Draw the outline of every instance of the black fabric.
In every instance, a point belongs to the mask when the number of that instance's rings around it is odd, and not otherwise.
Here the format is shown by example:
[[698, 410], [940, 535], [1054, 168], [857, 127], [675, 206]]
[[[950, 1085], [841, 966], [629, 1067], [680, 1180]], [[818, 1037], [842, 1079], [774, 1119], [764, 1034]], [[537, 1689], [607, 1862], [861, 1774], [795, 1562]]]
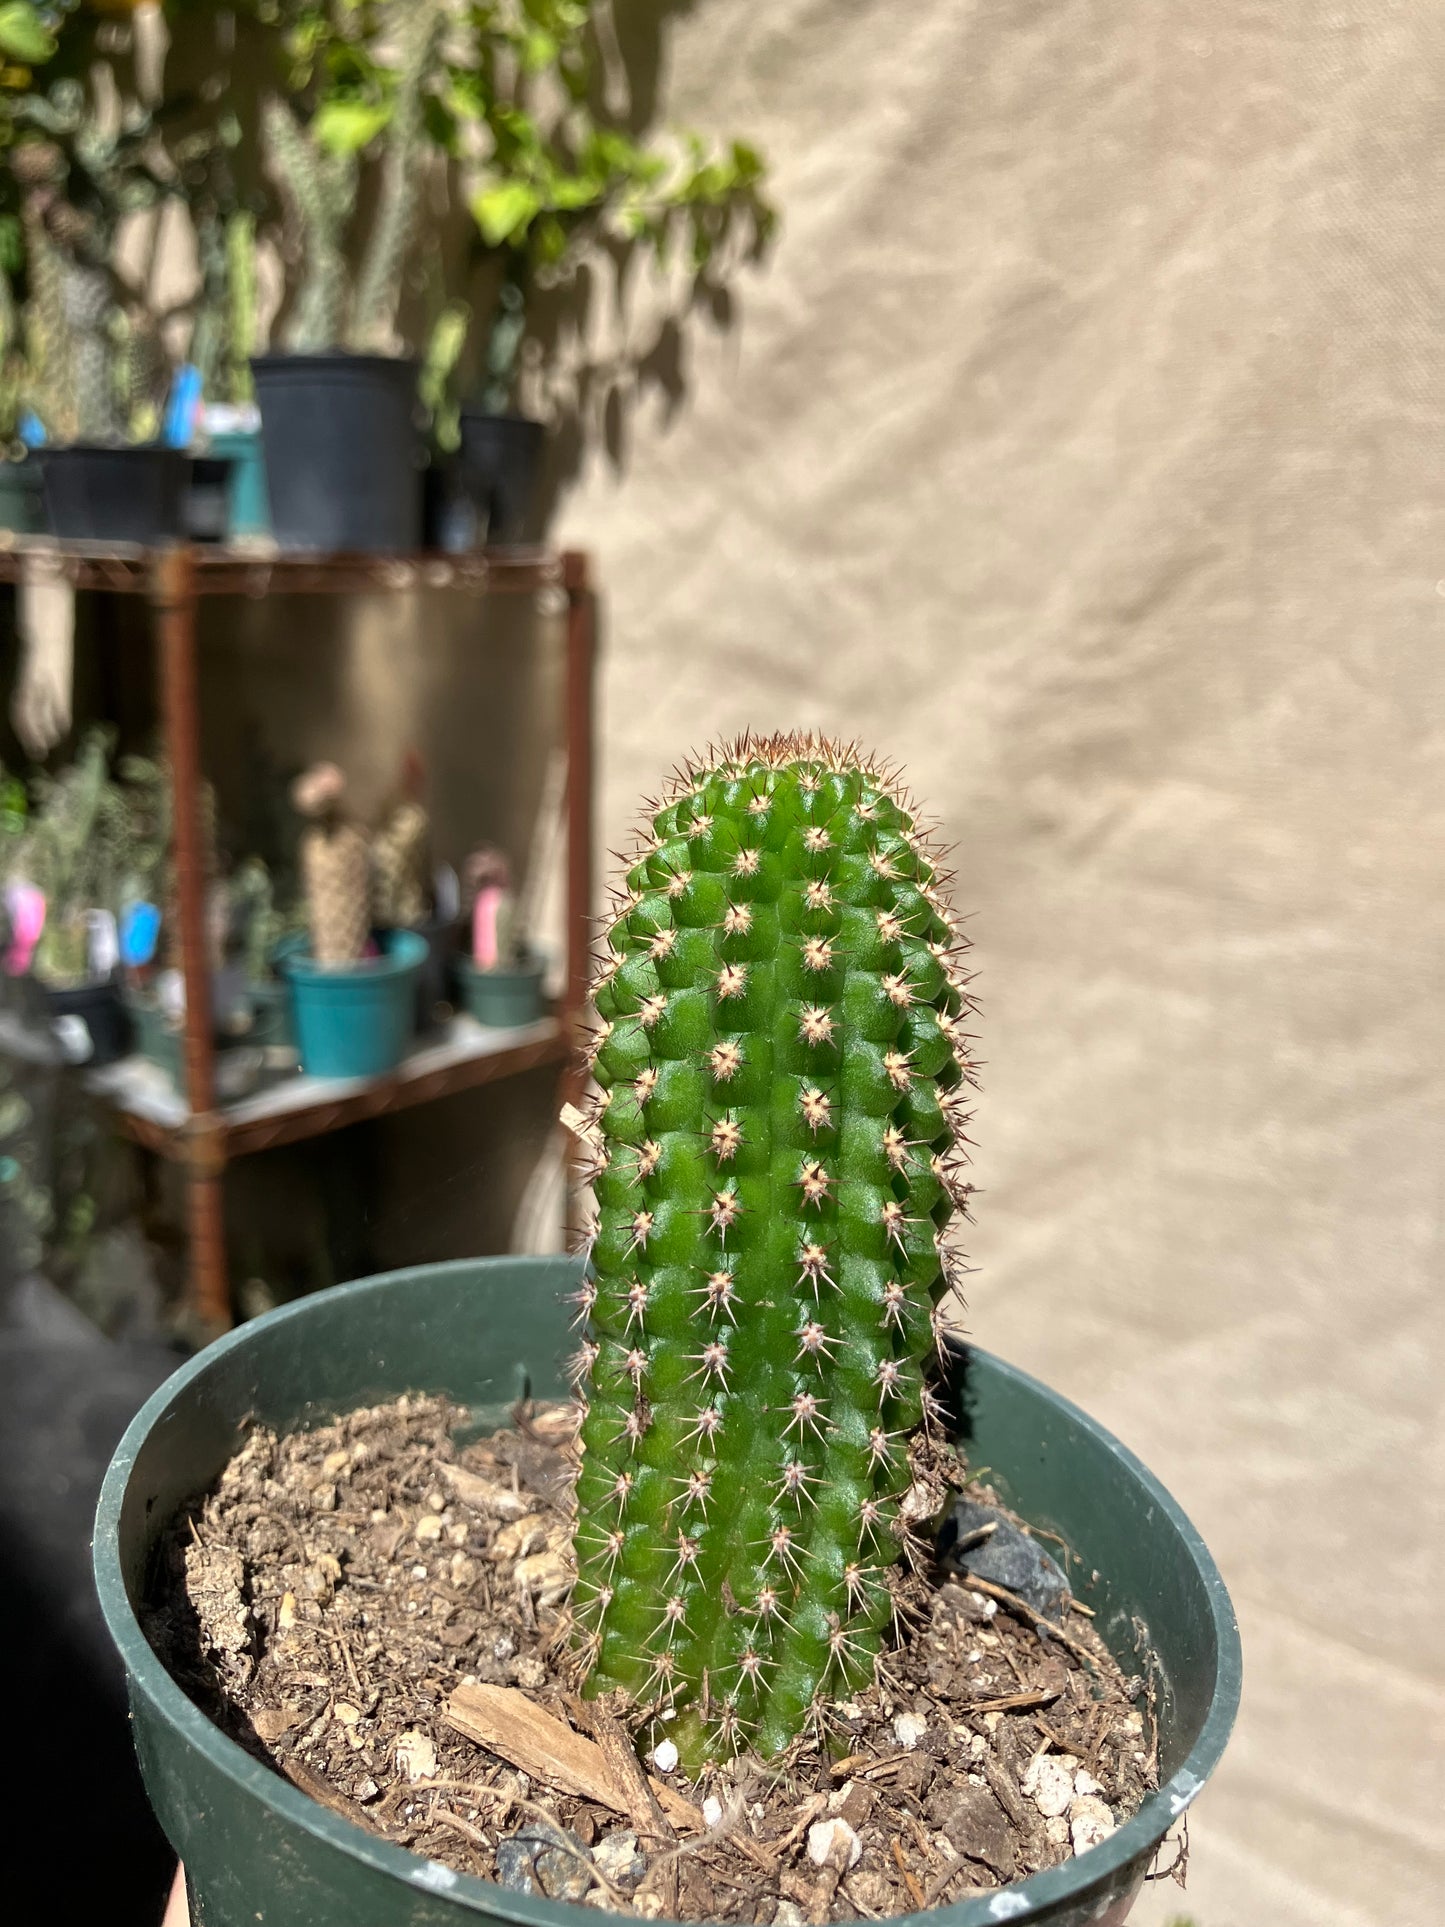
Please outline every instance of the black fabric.
[[110, 1343], [44, 1282], [29, 1277], [0, 1293], [0, 1629], [8, 1760], [6, 1914], [17, 1921], [105, 1923], [110, 1927], [158, 1927], [174, 1860], [145, 1800], [131, 1744], [122, 1670], [105, 1632], [89, 1569], [92, 1518], [106, 1464], [133, 1414], [178, 1361], [161, 1347]]

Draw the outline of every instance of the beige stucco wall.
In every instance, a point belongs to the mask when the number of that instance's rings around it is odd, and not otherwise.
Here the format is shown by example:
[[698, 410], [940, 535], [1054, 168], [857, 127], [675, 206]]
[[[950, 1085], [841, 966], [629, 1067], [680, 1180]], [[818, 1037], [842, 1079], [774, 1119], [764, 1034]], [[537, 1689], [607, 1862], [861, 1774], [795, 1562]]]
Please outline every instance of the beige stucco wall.
[[1205, 1927], [1346, 1927], [1439, 1920], [1442, 1868], [1441, 1258], [1445, 523], [1441, 508], [1445, 15], [1427, 0], [1048, 0], [702, 0], [673, 25], [662, 98], [675, 117], [757, 136], [772, 158], [787, 223], [769, 271], [740, 285], [736, 326], [692, 330], [686, 399], [669, 427], [651, 394], [632, 411], [622, 476], [599, 453], [565, 512], [565, 533], [595, 549], [606, 599], [601, 846], [618, 842], [635, 798], [688, 744], [747, 725], [827, 724], [900, 758], [955, 840], [984, 1003], [972, 1331], [1092, 1407], [1165, 1476], [1216, 1548], [1241, 1610], [1250, 1676], [1236, 1744], [1194, 1817], [1191, 1889], [1140, 1903], [1146, 1927], [1186, 1904]]

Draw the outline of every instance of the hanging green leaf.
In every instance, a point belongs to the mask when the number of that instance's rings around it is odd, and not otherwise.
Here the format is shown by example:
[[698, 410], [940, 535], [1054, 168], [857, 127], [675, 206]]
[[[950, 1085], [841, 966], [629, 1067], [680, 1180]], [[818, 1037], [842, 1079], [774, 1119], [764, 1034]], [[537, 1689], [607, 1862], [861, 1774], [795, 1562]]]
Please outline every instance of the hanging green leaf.
[[35, 7], [26, 0], [6, 0], [0, 7], [0, 50], [17, 60], [32, 64], [47, 62], [55, 53], [57, 43]]
[[354, 154], [365, 148], [389, 124], [390, 108], [354, 99], [332, 98], [321, 104], [312, 123], [312, 132], [319, 145], [333, 154]]
[[541, 200], [535, 189], [526, 181], [513, 179], [501, 181], [483, 188], [473, 195], [470, 202], [471, 211], [485, 242], [493, 247], [524, 238], [528, 228], [541, 207]]

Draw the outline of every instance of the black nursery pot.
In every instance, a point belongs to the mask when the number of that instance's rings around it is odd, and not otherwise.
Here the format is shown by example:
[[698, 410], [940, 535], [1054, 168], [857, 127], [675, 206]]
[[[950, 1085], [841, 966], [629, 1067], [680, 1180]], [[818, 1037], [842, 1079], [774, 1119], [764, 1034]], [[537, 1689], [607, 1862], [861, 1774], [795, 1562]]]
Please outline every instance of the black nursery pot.
[[51, 1020], [78, 1019], [89, 1034], [90, 1050], [83, 1060], [86, 1068], [98, 1068], [115, 1062], [130, 1053], [132, 1037], [130, 1019], [124, 1005], [119, 987], [114, 982], [108, 980], [69, 988], [43, 986]]
[[460, 409], [460, 443], [455, 462], [455, 484], [472, 504], [489, 546], [521, 543], [533, 534], [532, 522], [546, 431], [541, 423], [519, 416], [490, 414], [470, 405]]
[[[418, 1927], [461, 1927], [486, 1921], [533, 1927], [582, 1927], [594, 1911], [493, 1886], [384, 1841], [320, 1805], [223, 1734], [186, 1696], [148, 1645], [137, 1616], [156, 1545], [180, 1504], [212, 1482], [253, 1421], [290, 1431], [409, 1390], [443, 1394], [465, 1410], [473, 1433], [496, 1429], [518, 1397], [564, 1397], [568, 1317], [562, 1294], [577, 1285], [577, 1262], [560, 1258], [498, 1258], [416, 1268], [327, 1290], [272, 1312], [213, 1344], [177, 1372], [140, 1412], [117, 1451], [103, 1488], [93, 1541], [97, 1587], [110, 1632], [124, 1661], [141, 1772], [161, 1824], [185, 1863], [196, 1927]], [[1199, 1792], [1224, 1750], [1241, 1687], [1238, 1635], [1227, 1592], [1201, 1540], [1163, 1488], [1127, 1450], [1077, 1408], [1004, 1362], [970, 1348], [953, 1358], [957, 1428], [1006, 1501], [1041, 1529], [1059, 1534], [1079, 1557], [1080, 1589], [1102, 1635], [1128, 1672], [1139, 1670], [1141, 1624], [1154, 1657], [1162, 1784], [1135, 1816], [1091, 1851], [1009, 1887], [934, 1910], [929, 1927], [993, 1927], [1001, 1921], [1068, 1927], [1120, 1927], [1159, 1844]]]
[[418, 365], [414, 359], [335, 352], [318, 354], [269, 354], [253, 359], [274, 535], [282, 550], [373, 552], [411, 552], [421, 547], [423, 450], [416, 393]]
[[193, 457], [186, 507], [187, 532], [193, 541], [204, 543], [219, 543], [225, 539], [229, 530], [231, 477], [234, 464], [230, 457], [203, 455]]
[[76, 444], [37, 449], [49, 532], [63, 540], [153, 545], [181, 537], [186, 531], [186, 510], [192, 458], [182, 450], [150, 445], [134, 447]]

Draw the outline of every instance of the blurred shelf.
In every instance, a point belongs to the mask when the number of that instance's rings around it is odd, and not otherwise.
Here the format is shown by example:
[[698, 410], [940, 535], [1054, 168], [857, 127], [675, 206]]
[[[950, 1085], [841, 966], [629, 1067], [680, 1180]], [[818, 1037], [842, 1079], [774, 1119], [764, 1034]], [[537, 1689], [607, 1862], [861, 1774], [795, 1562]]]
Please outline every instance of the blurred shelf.
[[[201, 596], [260, 598], [270, 595], [400, 593], [429, 590], [519, 594], [564, 587], [563, 561], [559, 553], [542, 547], [506, 547], [457, 556], [432, 552], [407, 555], [327, 554], [270, 550], [258, 547], [193, 546], [195, 592]], [[55, 563], [77, 589], [144, 595], [152, 590], [154, 563], [166, 551], [130, 545], [82, 544], [0, 532], [0, 582], [19, 582], [31, 557]]]
[[[562, 1025], [555, 1017], [515, 1029], [491, 1029], [458, 1015], [440, 1038], [418, 1045], [392, 1074], [370, 1079], [323, 1079], [295, 1073], [254, 1095], [232, 1102], [214, 1114], [223, 1156], [229, 1158], [313, 1138], [380, 1115], [412, 1107], [565, 1060], [567, 1048]], [[124, 1131], [145, 1146], [166, 1156], [187, 1158], [192, 1113], [163, 1073], [144, 1059], [131, 1058], [87, 1075], [87, 1087], [113, 1108]]]

